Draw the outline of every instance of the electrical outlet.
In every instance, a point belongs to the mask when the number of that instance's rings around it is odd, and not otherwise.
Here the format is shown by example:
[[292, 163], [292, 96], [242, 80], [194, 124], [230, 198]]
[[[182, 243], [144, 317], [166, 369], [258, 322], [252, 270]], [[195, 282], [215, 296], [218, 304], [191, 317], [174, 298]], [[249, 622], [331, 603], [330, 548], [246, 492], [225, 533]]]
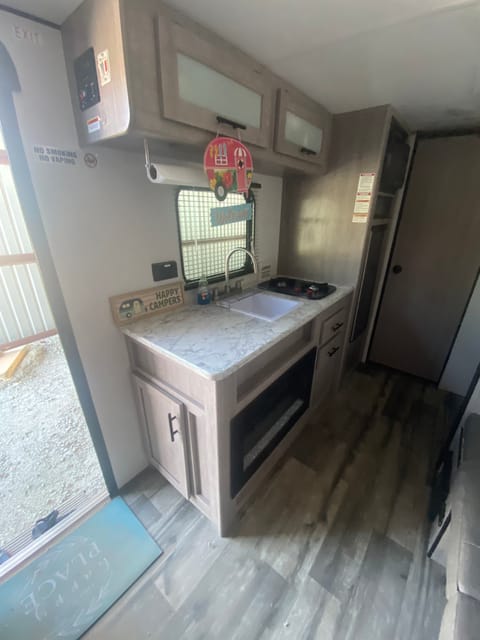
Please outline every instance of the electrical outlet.
[[271, 272], [271, 265], [267, 264], [268, 265], [262, 265], [261, 270], [261, 278], [262, 280], [270, 278]]
[[169, 261], [165, 262], [156, 263], [152, 264], [152, 275], [154, 281], [159, 281], [174, 278], [178, 276], [178, 270], [176, 261]]

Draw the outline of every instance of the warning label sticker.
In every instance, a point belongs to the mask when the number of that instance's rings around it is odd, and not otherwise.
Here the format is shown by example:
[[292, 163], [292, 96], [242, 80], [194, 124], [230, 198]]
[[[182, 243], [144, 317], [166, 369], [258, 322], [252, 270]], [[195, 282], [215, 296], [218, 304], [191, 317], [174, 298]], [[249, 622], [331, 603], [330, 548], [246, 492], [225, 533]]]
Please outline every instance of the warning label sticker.
[[33, 153], [36, 160], [40, 162], [58, 165], [68, 165], [73, 166], [77, 164], [78, 160], [78, 151], [59, 148], [47, 145], [33, 145]]
[[367, 223], [374, 186], [375, 175], [374, 171], [369, 173], [360, 173], [355, 200], [352, 222], [357, 223]]
[[97, 63], [99, 75], [100, 85], [103, 86], [111, 82], [111, 72], [109, 54], [108, 48], [97, 54]]
[[87, 120], [87, 127], [88, 133], [93, 133], [99, 131], [101, 127], [101, 117], [97, 116]]

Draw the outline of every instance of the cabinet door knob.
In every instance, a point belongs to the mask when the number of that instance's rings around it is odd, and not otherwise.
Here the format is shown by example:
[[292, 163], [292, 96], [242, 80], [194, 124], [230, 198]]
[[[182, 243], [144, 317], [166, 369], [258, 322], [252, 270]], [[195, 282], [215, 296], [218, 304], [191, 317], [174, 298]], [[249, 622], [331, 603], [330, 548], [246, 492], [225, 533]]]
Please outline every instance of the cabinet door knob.
[[238, 129], [245, 130], [247, 129], [246, 125], [237, 122], [222, 116], [217, 115], [216, 118], [218, 124], [224, 124], [228, 126], [230, 126], [234, 129]]
[[340, 347], [335, 347], [328, 351], [328, 356], [331, 357], [338, 351]]
[[170, 433], [171, 443], [175, 442], [175, 435], [179, 433], [179, 431], [173, 429], [173, 423], [177, 418], [177, 416], [173, 415], [173, 417], [171, 413], [168, 413], [168, 420]]
[[402, 270], [403, 270], [401, 265], [395, 265], [392, 270], [394, 274], [398, 274], [402, 272]]
[[336, 324], [332, 326], [332, 331], [336, 332], [337, 331], [342, 327], [344, 323], [343, 322], [341, 323], [336, 323]]

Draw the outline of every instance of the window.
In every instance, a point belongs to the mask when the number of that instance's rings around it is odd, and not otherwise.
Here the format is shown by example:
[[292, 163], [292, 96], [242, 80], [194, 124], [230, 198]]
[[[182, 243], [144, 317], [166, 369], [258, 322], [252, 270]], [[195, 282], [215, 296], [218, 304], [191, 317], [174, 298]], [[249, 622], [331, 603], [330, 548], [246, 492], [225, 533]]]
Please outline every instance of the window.
[[[216, 227], [211, 226], [210, 211], [212, 207], [219, 207], [244, 204], [245, 200], [243, 195], [230, 193], [223, 202], [218, 202], [212, 190], [206, 188], [181, 187], [177, 194], [177, 215], [179, 231], [183, 273], [187, 288], [194, 288], [202, 276], [206, 275], [210, 283], [224, 279], [224, 263], [225, 257], [230, 250], [239, 247], [251, 249], [253, 237], [254, 220], [233, 223]], [[239, 252], [230, 259], [230, 268], [232, 275], [236, 276], [252, 272], [253, 268], [250, 258], [243, 253]], [[253, 204], [255, 216], [255, 202]]]

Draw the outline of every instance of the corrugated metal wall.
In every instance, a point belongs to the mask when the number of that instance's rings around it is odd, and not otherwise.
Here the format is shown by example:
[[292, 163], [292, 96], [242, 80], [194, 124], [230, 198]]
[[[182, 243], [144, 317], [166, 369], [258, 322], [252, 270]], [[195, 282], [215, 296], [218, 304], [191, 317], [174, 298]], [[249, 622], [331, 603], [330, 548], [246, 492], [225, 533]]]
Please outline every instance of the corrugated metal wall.
[[0, 347], [28, 341], [54, 332], [55, 325], [45, 292], [36, 260], [18, 199], [2, 137], [0, 131]]

